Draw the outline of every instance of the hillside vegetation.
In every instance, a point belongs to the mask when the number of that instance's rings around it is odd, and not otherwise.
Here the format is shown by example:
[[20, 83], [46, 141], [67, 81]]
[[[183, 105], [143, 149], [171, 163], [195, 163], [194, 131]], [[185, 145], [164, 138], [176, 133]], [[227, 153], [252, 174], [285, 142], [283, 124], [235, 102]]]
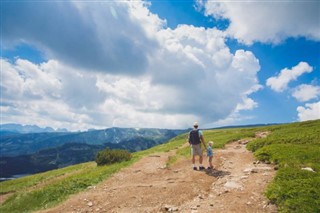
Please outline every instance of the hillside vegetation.
[[[221, 148], [227, 143], [241, 139], [251, 138], [255, 137], [255, 132], [266, 131], [271, 132], [267, 138], [259, 139], [250, 142], [247, 147], [251, 150], [255, 152], [255, 156], [262, 161], [268, 161], [276, 164], [279, 168], [275, 179], [269, 186], [266, 193], [267, 197], [273, 202], [277, 204], [280, 212], [320, 212], [320, 186], [320, 152], [319, 148], [320, 124], [320, 120], [281, 125], [247, 128], [221, 129], [215, 130], [205, 130], [204, 134], [206, 142], [213, 139], [215, 148]], [[154, 153], [165, 152], [175, 149], [180, 148], [175, 156], [168, 159], [167, 166], [174, 163], [178, 158], [185, 157], [189, 157], [190, 153], [189, 147], [181, 148], [186, 142], [186, 134], [182, 134], [165, 143], [144, 151], [136, 152], [132, 154], [132, 159], [128, 161], [105, 166], [97, 166], [95, 162], [91, 162], [72, 166], [39, 174], [0, 183], [0, 195], [6, 196], [6, 200], [0, 207], [0, 212], [30, 212], [51, 207], [65, 200], [71, 195], [77, 193], [95, 185], [121, 169], [131, 165], [143, 157]], [[312, 168], [314, 172], [300, 169], [306, 167]]]
[[[255, 152], [255, 155], [259, 160], [266, 161], [277, 164], [279, 169], [273, 183], [268, 188], [266, 194], [271, 201], [277, 204], [280, 212], [320, 212], [320, 120], [310, 121], [277, 126], [267, 128], [273, 132], [266, 138], [262, 138], [254, 141], [248, 144], [247, 148]], [[302, 168], [312, 168], [313, 171], [309, 171]]]

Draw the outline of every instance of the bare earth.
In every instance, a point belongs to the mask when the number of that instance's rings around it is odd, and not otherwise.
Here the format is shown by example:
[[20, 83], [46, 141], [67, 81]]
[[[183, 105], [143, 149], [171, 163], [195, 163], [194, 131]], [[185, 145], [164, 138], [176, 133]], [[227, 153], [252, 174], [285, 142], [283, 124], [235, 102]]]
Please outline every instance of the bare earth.
[[169, 156], [175, 155], [175, 151], [164, 153], [160, 153], [145, 157], [130, 167], [126, 168], [98, 185], [89, 188], [83, 192], [72, 196], [66, 201], [57, 207], [40, 212], [80, 212], [122, 212], [126, 213], [137, 212], [199, 212], [277, 212], [274, 205], [269, 204], [263, 193], [268, 183], [273, 179], [275, 172], [271, 165], [264, 164], [255, 162], [253, 154], [246, 149], [241, 140], [227, 145], [224, 149], [214, 150], [214, 158], [213, 162], [215, 166], [215, 170], [196, 171], [192, 170], [190, 159], [181, 159], [169, 168], [165, 166]]

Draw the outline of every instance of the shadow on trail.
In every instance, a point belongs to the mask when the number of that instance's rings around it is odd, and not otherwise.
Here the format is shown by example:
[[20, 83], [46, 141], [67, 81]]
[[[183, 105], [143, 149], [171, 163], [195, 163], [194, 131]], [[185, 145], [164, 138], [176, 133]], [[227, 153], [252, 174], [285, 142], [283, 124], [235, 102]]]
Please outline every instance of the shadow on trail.
[[228, 175], [232, 174], [228, 171], [224, 171], [215, 169], [210, 169], [212, 170], [205, 170], [205, 173], [210, 176], [217, 177], [215, 178], [219, 177], [223, 177], [227, 175]]

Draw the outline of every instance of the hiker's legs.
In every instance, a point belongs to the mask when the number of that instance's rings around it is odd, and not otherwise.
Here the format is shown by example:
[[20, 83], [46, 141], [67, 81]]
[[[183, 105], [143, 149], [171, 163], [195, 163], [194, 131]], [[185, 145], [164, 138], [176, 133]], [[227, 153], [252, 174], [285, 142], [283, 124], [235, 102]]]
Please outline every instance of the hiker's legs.
[[196, 156], [196, 150], [194, 146], [195, 145], [191, 145], [191, 151], [192, 159], [192, 163], [193, 167], [195, 167], [195, 163], [196, 159], [195, 160]]
[[203, 159], [203, 157], [201, 156], [199, 156], [199, 161], [200, 165], [202, 165]]
[[199, 164], [202, 165], [203, 161], [203, 155], [202, 151], [201, 144], [198, 145], [198, 150], [197, 150], [199, 157]]
[[202, 144], [198, 144], [197, 147], [197, 153], [199, 156], [199, 169], [202, 170], [204, 169], [204, 167], [202, 163], [203, 163], [203, 155], [201, 145]]
[[195, 158], [197, 154], [199, 157], [200, 170], [204, 168], [202, 164], [203, 160], [202, 153], [201, 145], [199, 144], [195, 145], [192, 145], [191, 151], [192, 155], [192, 162], [194, 167], [196, 167], [195, 164], [196, 160]]

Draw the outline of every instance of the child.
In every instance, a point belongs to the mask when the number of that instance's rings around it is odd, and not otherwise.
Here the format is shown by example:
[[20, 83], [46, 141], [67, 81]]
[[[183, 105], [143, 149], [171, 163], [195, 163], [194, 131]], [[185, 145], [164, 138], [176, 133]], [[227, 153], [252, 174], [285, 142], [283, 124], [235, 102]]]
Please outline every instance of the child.
[[213, 145], [213, 141], [209, 141], [208, 143], [207, 154], [209, 165], [208, 169], [213, 169], [212, 158], [213, 160], [213, 152], [212, 147]]

